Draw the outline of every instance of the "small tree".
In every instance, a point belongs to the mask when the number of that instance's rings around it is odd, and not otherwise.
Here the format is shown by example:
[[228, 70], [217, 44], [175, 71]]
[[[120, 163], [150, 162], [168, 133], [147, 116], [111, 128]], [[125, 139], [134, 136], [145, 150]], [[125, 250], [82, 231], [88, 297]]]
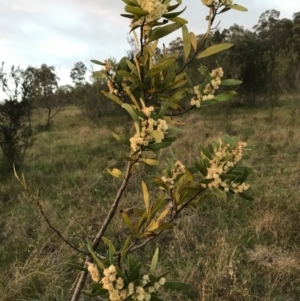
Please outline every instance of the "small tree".
[[3, 62], [0, 71], [0, 86], [6, 97], [2, 103], [0, 103], [0, 148], [2, 152], [2, 163], [1, 170], [4, 174], [12, 170], [13, 164], [19, 167], [22, 163], [27, 149], [31, 143], [31, 125], [30, 114], [32, 90], [31, 91], [30, 79], [29, 75], [18, 67], [12, 66], [9, 75], [4, 70], [4, 64]]
[[[146, 181], [141, 181], [142, 201], [129, 209], [120, 210], [120, 214], [128, 231], [128, 235], [124, 234], [122, 244], [118, 246], [113, 242], [114, 237], [109, 239], [104, 236], [108, 227], [116, 216], [124, 191], [128, 184], [145, 165], [158, 165], [161, 159], [160, 154], [162, 149], [169, 147], [175, 141], [178, 130], [175, 126], [172, 118], [203, 106], [230, 99], [237, 93], [229, 91], [216, 95], [220, 85], [227, 86], [241, 84], [237, 79], [223, 79], [223, 68], [218, 67], [211, 71], [203, 65], [198, 70], [203, 76], [203, 81], [194, 85], [184, 70], [196, 59], [201, 59], [230, 48], [234, 44], [228, 43], [214, 45], [205, 49], [205, 43], [211, 31], [212, 25], [218, 13], [234, 9], [245, 11], [245, 8], [226, 0], [217, 1], [201, 0], [208, 8], [208, 29], [199, 44], [194, 34], [186, 27], [187, 21], [178, 16], [185, 10], [174, 12], [183, 1], [177, 0], [177, 4], [171, 6], [170, 1], [123, 0], [126, 4], [123, 16], [131, 20], [131, 31], [138, 29], [140, 34], [136, 35], [138, 53], [134, 54], [133, 63], [125, 56], [116, 65], [109, 60], [103, 62], [95, 60], [93, 62], [102, 66], [101, 74], [106, 80], [109, 91], [101, 90], [103, 94], [128, 112], [135, 127], [135, 132], [124, 135], [113, 134], [115, 138], [123, 144], [126, 154], [127, 168], [123, 171], [116, 168], [107, 168], [107, 172], [114, 177], [120, 178], [120, 186], [104, 221], [93, 241], [87, 243], [87, 251], [81, 250], [65, 239], [58, 230], [54, 230], [67, 244], [80, 253], [86, 255], [85, 267], [76, 267], [82, 271], [73, 295], [72, 301], [78, 301], [89, 273], [92, 279], [89, 291], [84, 293], [92, 297], [102, 296], [111, 301], [131, 300], [160, 301], [160, 288], [173, 289], [192, 289], [189, 285], [179, 282], [166, 281], [165, 277], [167, 273], [158, 276], [154, 275], [159, 252], [156, 248], [149, 268], [143, 268], [142, 264], [135, 259], [132, 253], [142, 249], [169, 230], [176, 226], [175, 221], [186, 214], [186, 208], [199, 205], [203, 200], [212, 195], [226, 199], [238, 194], [247, 200], [253, 198], [244, 192], [249, 188], [245, 182], [250, 172], [249, 168], [238, 166], [247, 143], [236, 142], [229, 136], [207, 147], [200, 146], [199, 157], [191, 167], [187, 167], [180, 161], [168, 160], [163, 174], [153, 178], [159, 192], [149, 191]], [[180, 67], [176, 61], [176, 54], [168, 53], [164, 50], [157, 52], [158, 40], [179, 29], [182, 28], [184, 62]], [[24, 181], [16, 175], [27, 194], [44, 215], [39, 199], [30, 193]], [[98, 246], [102, 242], [107, 252], [99, 254]], [[188, 103], [188, 107], [183, 109], [182, 102]], [[194, 53], [190, 56], [192, 47]]]
[[72, 69], [70, 73], [70, 76], [73, 82], [76, 86], [79, 85], [83, 85], [85, 82], [85, 76], [87, 69], [83, 62], [77, 62]]

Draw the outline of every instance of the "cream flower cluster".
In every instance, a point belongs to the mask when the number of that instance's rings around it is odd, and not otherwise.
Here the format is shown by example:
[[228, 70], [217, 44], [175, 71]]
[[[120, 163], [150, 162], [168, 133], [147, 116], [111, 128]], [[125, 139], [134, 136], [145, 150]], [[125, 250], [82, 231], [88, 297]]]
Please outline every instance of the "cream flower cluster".
[[201, 103], [202, 98], [202, 94], [201, 96], [199, 89], [199, 84], [198, 86], [194, 86], [194, 96], [191, 101], [192, 102], [190, 102], [192, 106], [197, 106], [195, 107], [199, 108]]
[[174, 188], [175, 180], [179, 174], [180, 176], [186, 172], [185, 166], [180, 161], [176, 161], [175, 166], [175, 167], [172, 171], [172, 177], [170, 178], [168, 178], [164, 176], [161, 178], [165, 184], [166, 183], [169, 187], [170, 189]]
[[96, 266], [92, 263], [87, 263], [88, 267], [88, 270], [93, 281], [95, 282], [99, 282], [100, 278], [99, 272]]
[[213, 6], [217, 7], [223, 5], [230, 5], [234, 2], [231, 0], [202, 0], [202, 3], [207, 6]]
[[139, 151], [140, 154], [143, 146], [148, 146], [151, 141], [155, 141], [160, 142], [151, 135], [152, 131], [157, 131], [161, 134], [161, 138], [162, 140], [168, 128], [168, 126], [165, 120], [161, 119], [155, 120], [149, 116], [152, 114], [150, 113], [154, 111], [154, 107], [150, 106], [151, 107], [143, 107], [142, 112], [147, 116], [144, 119], [140, 117], [141, 121], [141, 130], [138, 131], [134, 136], [130, 138], [130, 142], [133, 152]]
[[232, 5], [233, 3], [233, 1], [231, 0], [221, 0], [221, 3], [224, 5]]
[[215, 91], [218, 89], [221, 83], [221, 77], [223, 77], [224, 73], [222, 68], [221, 67], [214, 69], [209, 75], [213, 78], [212, 79], [205, 87], [203, 91], [203, 95], [201, 95], [199, 90], [199, 86], [194, 86], [194, 96], [191, 101], [190, 103], [192, 106], [196, 106], [198, 109], [200, 106], [202, 101], [210, 100], [214, 98]]
[[107, 83], [108, 89], [109, 87], [109, 92], [112, 94], [118, 94], [118, 91], [115, 86], [115, 74], [111, 74], [110, 71], [113, 70], [113, 65], [112, 67], [111, 61], [107, 60], [104, 61], [105, 65], [102, 69], [102, 71], [106, 73], [108, 76]]
[[155, 20], [156, 20], [160, 19], [163, 14], [167, 13], [167, 6], [163, 4], [162, 4], [160, 0], [139, 0], [139, 3], [142, 9], [147, 12], [150, 13], [146, 16], [146, 20], [145, 23], [149, 23]]
[[115, 266], [111, 265], [103, 271], [104, 276], [101, 280], [97, 267], [93, 264], [88, 262], [88, 270], [90, 274], [93, 281], [97, 282], [101, 281], [103, 288], [107, 290], [109, 296], [109, 300], [114, 301], [121, 301], [130, 295], [131, 295], [132, 300], [141, 301], [150, 301], [151, 297], [151, 293], [157, 292], [160, 287], [164, 285], [165, 281], [165, 278], [161, 278], [159, 281], [154, 283], [153, 286], [149, 286], [150, 280], [148, 275], [144, 275], [142, 280], [143, 286], [147, 286], [146, 288], [139, 286], [135, 286], [134, 283], [129, 283], [127, 290], [124, 286], [124, 280], [120, 277], [118, 277], [117, 272]]
[[[236, 193], [243, 192], [249, 188], [248, 184], [243, 183], [239, 185], [233, 182], [228, 182], [228, 180], [223, 181], [220, 176], [228, 171], [232, 167], [236, 165], [242, 158], [243, 154], [243, 149], [247, 144], [244, 142], [238, 142], [236, 147], [230, 151], [227, 149], [231, 146], [229, 144], [223, 145], [225, 146], [220, 145], [215, 151], [215, 158], [209, 161], [210, 165], [207, 169], [207, 174], [205, 178], [214, 180], [208, 184], [201, 184], [204, 188], [208, 187], [209, 189], [222, 187], [224, 192], [228, 192], [230, 188]], [[228, 161], [225, 157], [232, 156], [232, 159]]]

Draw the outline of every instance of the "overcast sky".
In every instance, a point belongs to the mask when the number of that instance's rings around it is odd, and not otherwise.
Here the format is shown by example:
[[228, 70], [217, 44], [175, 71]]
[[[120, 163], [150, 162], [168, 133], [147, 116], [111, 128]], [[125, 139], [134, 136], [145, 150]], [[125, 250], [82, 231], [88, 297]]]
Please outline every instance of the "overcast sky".
[[[103, 60], [109, 57], [120, 58], [125, 55], [129, 47], [127, 40], [129, 29], [129, 20], [121, 17], [125, 3], [120, 0], [0, 0], [0, 62], [4, 61], [7, 66], [18, 65], [25, 68], [29, 65], [39, 66], [43, 63], [55, 66], [61, 80], [60, 84], [70, 83], [69, 72], [76, 62], [81, 61], [89, 68], [91, 59]], [[300, 10], [299, 0], [248, 0], [239, 0], [235, 3], [248, 7], [249, 11], [245, 13], [232, 10], [220, 16], [221, 21], [220, 28], [226, 28], [236, 23], [250, 29], [256, 24], [261, 14], [269, 9], [275, 9], [281, 11], [281, 18], [292, 18], [293, 13]], [[205, 16], [207, 12], [207, 8], [203, 6], [200, 0], [183, 0], [183, 7], [187, 4], [187, 9], [182, 16], [189, 21], [188, 28], [196, 34], [202, 33], [206, 25]], [[181, 34], [181, 30], [171, 38], [164, 40], [166, 44]]]

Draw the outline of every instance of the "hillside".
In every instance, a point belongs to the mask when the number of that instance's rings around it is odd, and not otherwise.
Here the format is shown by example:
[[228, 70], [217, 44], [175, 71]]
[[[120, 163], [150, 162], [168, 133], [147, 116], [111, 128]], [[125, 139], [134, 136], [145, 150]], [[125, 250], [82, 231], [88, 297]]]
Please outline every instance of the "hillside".
[[[299, 196], [300, 150], [300, 108], [299, 99], [286, 98], [282, 100], [279, 106], [272, 109], [248, 109], [225, 105], [218, 105], [184, 116], [187, 125], [181, 137], [172, 147], [173, 154], [188, 166], [198, 154], [198, 145], [229, 134], [248, 143], [251, 147], [251, 158], [244, 163], [255, 170], [249, 181], [251, 185], [250, 192], [255, 198], [252, 203], [238, 198], [234, 201], [226, 202], [217, 199], [209, 200], [202, 204], [198, 211], [190, 211], [188, 216], [178, 223], [173, 234], [159, 239], [156, 244], [161, 248], [160, 269], [170, 268], [172, 277], [189, 283], [198, 289], [202, 301], [247, 300], [273, 301], [300, 300], [300, 200]], [[101, 224], [107, 208], [114, 196], [120, 180], [111, 177], [104, 169], [108, 166], [122, 168], [125, 164], [121, 157], [126, 154], [111, 134], [130, 129], [130, 123], [124, 118], [117, 117], [102, 118], [97, 126], [85, 117], [76, 106], [68, 106], [54, 118], [54, 124], [48, 132], [36, 132], [32, 148], [28, 152], [22, 170], [32, 194], [38, 192], [45, 212], [57, 229], [70, 241], [80, 247], [84, 246], [86, 237], [92, 238]], [[82, 263], [84, 258], [77, 254], [61, 241], [43, 220], [37, 209], [22, 194], [22, 188], [13, 176], [4, 182], [0, 189], [0, 301], [23, 300], [38, 300], [49, 301], [70, 299], [77, 274], [66, 265], [69, 263]], [[141, 200], [140, 174], [136, 179], [129, 184], [122, 205], [122, 209]], [[117, 242], [122, 236], [122, 225], [118, 219], [109, 230], [107, 236], [114, 237]], [[172, 300], [199, 300], [199, 296], [179, 294], [168, 297]], [[156, 169], [151, 167], [146, 170], [144, 175], [153, 176]], [[147, 248], [144, 256], [149, 258], [153, 251], [153, 246]], [[163, 157], [170, 156], [169, 151], [165, 151]]]

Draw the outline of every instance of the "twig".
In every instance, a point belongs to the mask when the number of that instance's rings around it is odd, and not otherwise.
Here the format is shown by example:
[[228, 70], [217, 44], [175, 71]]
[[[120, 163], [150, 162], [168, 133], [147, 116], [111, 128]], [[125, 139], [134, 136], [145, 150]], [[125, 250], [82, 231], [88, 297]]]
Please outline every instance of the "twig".
[[88, 255], [89, 253], [82, 250], [81, 250], [75, 246], [66, 239], [64, 237], [59, 230], [56, 229], [52, 224], [46, 215], [41, 204], [39, 199], [33, 196], [28, 189], [25, 180], [24, 175], [22, 175], [22, 181], [19, 177], [15, 169], [15, 166], [13, 166], [14, 172], [14, 174], [17, 179], [21, 184], [23, 186], [24, 190], [23, 194], [26, 195], [37, 208], [50, 228], [59, 236], [61, 240], [62, 240], [74, 250], [81, 254]]
[[[114, 216], [116, 212], [122, 196], [124, 191], [131, 176], [131, 167], [137, 162], [139, 158], [138, 157], [135, 161], [129, 162], [128, 163], [126, 172], [122, 183], [118, 191], [114, 201], [106, 218], [101, 228], [95, 237], [93, 241], [92, 246], [94, 250], [98, 247], [99, 243], [105, 232], [107, 228]], [[78, 301], [80, 296], [81, 291], [85, 283], [87, 275], [86, 271], [81, 272], [81, 273], [78, 281], [72, 298], [71, 301]], [[88, 254], [86, 257], [86, 263], [88, 262], [92, 262], [92, 257]]]
[[204, 45], [205, 41], [206, 41], [209, 34], [211, 30], [211, 27], [212, 25], [217, 12], [217, 10], [213, 11], [215, 10], [212, 8], [210, 8], [209, 15], [208, 27], [206, 32], [198, 48], [189, 60], [181, 67], [179, 71], [176, 72], [176, 75], [180, 74], [196, 57], [197, 56]]
[[[146, 239], [145, 241], [138, 245], [137, 245], [135, 241], [128, 249], [127, 253], [135, 251], [144, 247], [151, 242], [160, 236], [164, 231], [161, 231], [154, 236]], [[179, 213], [185, 208], [195, 199], [200, 195], [203, 190], [201, 190], [194, 195], [181, 206], [181, 208], [176, 210], [174, 215], [165, 223], [168, 223], [173, 222], [178, 216]]]

